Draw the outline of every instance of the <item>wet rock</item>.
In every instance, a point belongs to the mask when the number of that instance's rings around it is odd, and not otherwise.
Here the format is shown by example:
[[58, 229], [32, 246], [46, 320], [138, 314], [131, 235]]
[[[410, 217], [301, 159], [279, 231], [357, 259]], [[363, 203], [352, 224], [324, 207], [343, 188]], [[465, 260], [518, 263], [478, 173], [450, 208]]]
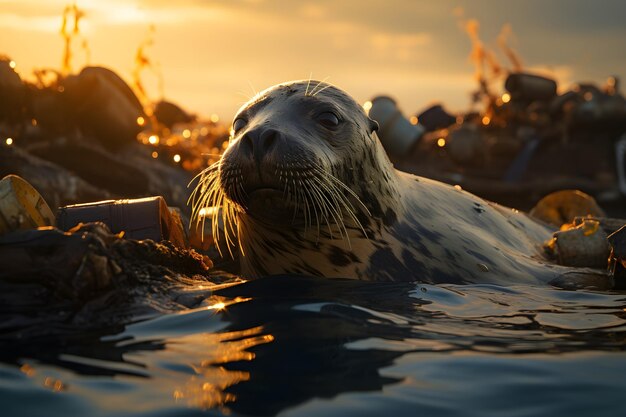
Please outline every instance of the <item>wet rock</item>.
[[546, 245], [547, 251], [556, 258], [559, 264], [569, 266], [606, 268], [608, 263], [610, 249], [606, 234], [600, 226], [598, 221], [585, 219], [582, 224], [554, 233], [553, 238]]

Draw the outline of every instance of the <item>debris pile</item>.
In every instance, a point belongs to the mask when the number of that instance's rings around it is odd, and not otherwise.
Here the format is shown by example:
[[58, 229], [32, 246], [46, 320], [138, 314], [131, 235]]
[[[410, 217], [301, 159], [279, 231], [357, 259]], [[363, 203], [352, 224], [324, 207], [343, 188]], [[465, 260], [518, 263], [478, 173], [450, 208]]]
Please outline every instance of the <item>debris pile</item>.
[[[149, 115], [131, 88], [113, 71], [100, 67], [85, 67], [79, 73], [65, 76], [55, 72], [47, 72], [48, 80], [40, 73], [39, 83], [33, 84], [21, 79], [14, 69], [15, 64], [7, 57], [0, 59], [0, 95], [3, 99], [0, 110], [0, 177], [10, 174], [20, 175], [36, 187], [53, 207], [105, 199], [163, 195], [170, 205], [185, 208], [188, 194], [187, 185], [192, 177], [216, 158], [228, 137], [228, 129], [215, 121], [197, 121], [178, 107], [178, 115], [167, 109]], [[158, 119], [162, 112], [164, 121]]]

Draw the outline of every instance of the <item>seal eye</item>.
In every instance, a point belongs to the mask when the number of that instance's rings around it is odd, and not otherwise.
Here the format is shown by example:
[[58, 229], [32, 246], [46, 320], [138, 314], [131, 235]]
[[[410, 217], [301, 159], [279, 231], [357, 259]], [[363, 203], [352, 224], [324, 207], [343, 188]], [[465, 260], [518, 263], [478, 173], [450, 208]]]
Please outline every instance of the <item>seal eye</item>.
[[329, 128], [334, 128], [338, 126], [340, 122], [339, 118], [335, 113], [331, 112], [323, 112], [317, 116], [317, 119], [324, 127]]
[[246, 125], [246, 121], [242, 118], [237, 118], [233, 123], [233, 124], [232, 128], [234, 133], [236, 133], [240, 130]]

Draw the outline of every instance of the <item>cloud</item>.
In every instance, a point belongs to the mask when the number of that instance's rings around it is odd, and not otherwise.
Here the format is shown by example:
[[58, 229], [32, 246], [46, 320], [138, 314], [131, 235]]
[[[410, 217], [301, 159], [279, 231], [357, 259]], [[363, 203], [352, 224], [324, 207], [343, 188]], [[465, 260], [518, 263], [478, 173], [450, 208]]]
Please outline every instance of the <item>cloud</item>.
[[[364, 4], [359, 0], [278, 1], [260, 0], [92, 0], [77, 0], [78, 6], [88, 14], [81, 22], [81, 31], [90, 44], [92, 63], [106, 65], [128, 77], [137, 47], [145, 38], [151, 24], [155, 24], [154, 43], [147, 51], [152, 61], [160, 63], [168, 97], [202, 113], [232, 114], [243, 99], [238, 92], [249, 91], [249, 81], [258, 89], [286, 80], [306, 78], [312, 73], [315, 78], [326, 78], [364, 100], [379, 92], [396, 96], [408, 113], [433, 100], [440, 100], [454, 108], [461, 108], [467, 104], [468, 91], [475, 88], [472, 65], [467, 59], [471, 46], [468, 37], [457, 26], [453, 11], [459, 0], [424, 1], [394, 0]], [[466, 18], [478, 18], [481, 24], [481, 36], [486, 46], [496, 50], [495, 39], [503, 24], [511, 23], [517, 39], [516, 46], [529, 69], [547, 71], [560, 80], [561, 86], [586, 78], [601, 81], [604, 76], [614, 74], [626, 78], [623, 52], [626, 27], [617, 24], [626, 8], [616, 0], [606, 0], [602, 7], [580, 0], [505, 2], [477, 0], [463, 3]], [[13, 56], [22, 69], [60, 62], [62, 43], [59, 33], [63, 8], [73, 0], [0, 0], [0, 27], [4, 32], [0, 40], [0, 52]]]
[[25, 16], [12, 13], [2, 13], [0, 16], [0, 28], [18, 31], [52, 32], [58, 32], [61, 26], [61, 18], [59, 15], [53, 16]]

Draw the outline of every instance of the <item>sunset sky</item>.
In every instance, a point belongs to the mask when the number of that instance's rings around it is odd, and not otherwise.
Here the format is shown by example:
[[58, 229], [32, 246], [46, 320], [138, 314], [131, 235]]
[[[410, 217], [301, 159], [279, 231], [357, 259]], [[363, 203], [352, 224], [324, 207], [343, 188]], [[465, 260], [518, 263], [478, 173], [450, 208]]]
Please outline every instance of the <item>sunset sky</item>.
[[[509, 23], [514, 31], [509, 43], [519, 52], [525, 67], [556, 76], [562, 89], [577, 81], [603, 82], [610, 75], [617, 75], [626, 81], [626, 2], [619, 0], [527, 0], [523, 1], [451, 0], [430, 1], [404, 0], [368, 1], [363, 0], [285, 1], [255, 0], [83, 0], [76, 3], [86, 14], [80, 25], [82, 38], [75, 46], [74, 71], [86, 64], [86, 53], [81, 47], [82, 39], [86, 39], [90, 52], [89, 64], [111, 67], [129, 82], [137, 48], [150, 34], [150, 26], [154, 25], [154, 44], [146, 49], [147, 56], [156, 64], [163, 77], [165, 97], [200, 115], [207, 116], [215, 113], [229, 122], [238, 107], [255, 92], [282, 81], [305, 78], [324, 79], [346, 90], [362, 103], [380, 93], [395, 97], [406, 114], [418, 112], [437, 100], [456, 112], [469, 108], [469, 91], [475, 88], [474, 69], [469, 59], [471, 43], [460, 22], [475, 17], [480, 23], [480, 36], [486, 47], [496, 50], [503, 66], [511, 66], [498, 49], [496, 39], [503, 25]], [[65, 0], [0, 0], [0, 52], [16, 60], [19, 73], [25, 77], [35, 68], [60, 68], [63, 42], [59, 33], [63, 8], [72, 2]], [[156, 100], [160, 96], [155, 77], [146, 71], [145, 82], [150, 96]]]

